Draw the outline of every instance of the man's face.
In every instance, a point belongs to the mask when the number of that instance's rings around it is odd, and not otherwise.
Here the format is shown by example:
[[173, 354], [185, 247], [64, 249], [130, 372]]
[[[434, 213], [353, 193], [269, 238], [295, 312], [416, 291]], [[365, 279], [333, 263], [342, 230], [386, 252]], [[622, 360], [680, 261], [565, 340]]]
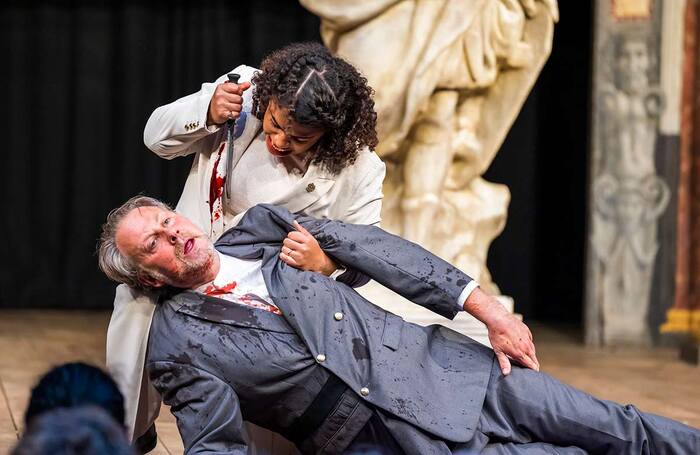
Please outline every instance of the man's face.
[[279, 107], [275, 101], [271, 99], [268, 104], [263, 120], [263, 130], [266, 137], [266, 142], [268, 150], [273, 156], [283, 157], [293, 155], [299, 156], [304, 154], [314, 146], [324, 134], [324, 130], [320, 128], [307, 126], [300, 124], [292, 119], [289, 115], [287, 109]]
[[159, 287], [165, 284], [180, 288], [192, 288], [212, 280], [216, 275], [214, 265], [218, 263], [218, 257], [211, 242], [198, 227], [185, 217], [174, 212], [153, 206], [135, 208], [126, 215], [118, 225], [115, 237], [116, 245], [120, 252], [142, 268], [145, 273], [141, 279], [146, 284], [153, 287]]

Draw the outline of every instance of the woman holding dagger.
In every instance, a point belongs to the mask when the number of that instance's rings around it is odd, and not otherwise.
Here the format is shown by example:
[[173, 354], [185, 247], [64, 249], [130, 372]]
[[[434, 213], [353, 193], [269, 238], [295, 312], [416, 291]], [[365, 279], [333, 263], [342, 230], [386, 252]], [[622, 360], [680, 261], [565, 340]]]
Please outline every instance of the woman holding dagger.
[[[214, 240], [236, 224], [247, 209], [259, 203], [273, 203], [297, 212], [360, 224], [379, 224], [385, 166], [372, 149], [377, 145], [376, 122], [372, 92], [366, 81], [352, 65], [332, 55], [319, 43], [299, 43], [277, 50], [263, 60], [260, 70], [242, 64], [231, 72], [240, 75], [239, 83], [228, 82], [226, 74], [213, 83], [204, 83], [199, 91], [156, 109], [147, 122], [144, 133], [144, 142], [156, 154], [167, 159], [194, 154], [194, 161], [176, 210], [193, 220]], [[157, 415], [159, 400], [144, 375], [144, 361], [154, 297], [123, 285], [118, 287], [107, 339], [107, 365], [125, 395], [127, 424], [135, 439], [144, 434]], [[302, 231], [290, 232], [282, 247], [281, 258], [291, 266], [335, 276], [343, 272], [321, 249], [311, 235]]]

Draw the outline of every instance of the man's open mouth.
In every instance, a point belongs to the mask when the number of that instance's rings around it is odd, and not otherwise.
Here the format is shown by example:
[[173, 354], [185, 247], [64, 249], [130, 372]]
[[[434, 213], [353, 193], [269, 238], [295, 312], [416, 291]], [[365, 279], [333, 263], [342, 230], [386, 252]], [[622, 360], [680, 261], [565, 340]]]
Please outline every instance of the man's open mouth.
[[184, 254], [187, 255], [193, 248], [195, 243], [195, 239], [193, 238], [186, 240], [183, 250]]

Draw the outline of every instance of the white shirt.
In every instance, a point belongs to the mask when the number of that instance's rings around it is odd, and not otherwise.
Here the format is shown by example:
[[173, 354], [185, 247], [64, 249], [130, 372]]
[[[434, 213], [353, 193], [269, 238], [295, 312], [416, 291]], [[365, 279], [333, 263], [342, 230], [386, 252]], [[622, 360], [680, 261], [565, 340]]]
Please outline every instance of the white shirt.
[[196, 289], [197, 292], [219, 298], [239, 304], [245, 305], [279, 314], [282, 314], [270, 297], [263, 277], [261, 260], [245, 260], [225, 255], [217, 251], [220, 261], [220, 269], [212, 283], [206, 284]]
[[[200, 293], [216, 297], [239, 304], [251, 306], [278, 314], [282, 314], [278, 307], [274, 304], [268, 292], [262, 273], [262, 260], [244, 260], [225, 255], [217, 251], [220, 261], [220, 270], [212, 283], [203, 285], [195, 290]], [[471, 293], [479, 284], [475, 281], [471, 281], [465, 287], [458, 298], [458, 306], [462, 306]], [[334, 279], [346, 270], [340, 267], [330, 277]]]

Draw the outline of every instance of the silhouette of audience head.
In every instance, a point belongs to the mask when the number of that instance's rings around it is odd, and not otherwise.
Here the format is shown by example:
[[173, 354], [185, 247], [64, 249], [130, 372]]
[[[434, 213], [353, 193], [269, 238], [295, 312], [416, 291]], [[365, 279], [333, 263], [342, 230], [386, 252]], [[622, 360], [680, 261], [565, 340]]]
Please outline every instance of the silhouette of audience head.
[[134, 451], [130, 445], [122, 425], [116, 422], [110, 414], [102, 408], [94, 405], [71, 407], [59, 407], [42, 413], [34, 418], [20, 441], [11, 454], [14, 455], [135, 455]]
[[375, 444], [368, 444], [364, 444], [354, 445], [351, 450], [347, 451], [347, 455], [389, 455], [395, 453], [393, 449], [385, 449]]
[[93, 405], [103, 409], [119, 424], [123, 426], [125, 422], [125, 414], [123, 397], [114, 381], [109, 375], [98, 368], [84, 363], [77, 362], [65, 364], [52, 369], [42, 377], [32, 391], [28, 407], [25, 414], [25, 423], [28, 428], [33, 419], [47, 411], [59, 408], [69, 408], [84, 405]]

